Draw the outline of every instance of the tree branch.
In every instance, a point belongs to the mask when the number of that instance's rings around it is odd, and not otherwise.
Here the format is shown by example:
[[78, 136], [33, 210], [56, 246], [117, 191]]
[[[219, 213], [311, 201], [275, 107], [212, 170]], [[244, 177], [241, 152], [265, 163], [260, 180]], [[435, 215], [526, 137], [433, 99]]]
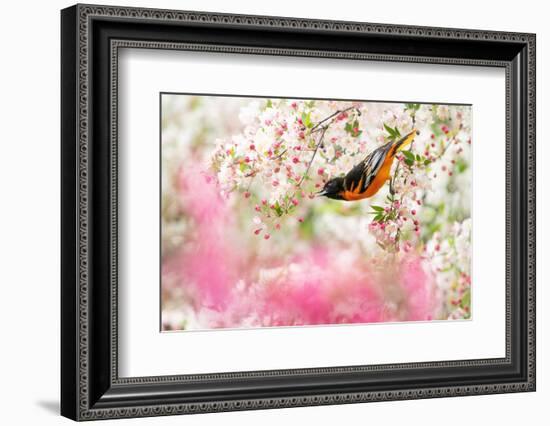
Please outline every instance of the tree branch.
[[328, 125], [322, 127], [322, 132], [316, 145], [305, 172], [297, 185], [299, 188], [307, 176], [315, 157], [321, 144], [322, 144], [325, 134], [328, 128]]
[[361, 113], [360, 112], [358, 108], [354, 106], [341, 110], [339, 110], [324, 119], [320, 121], [314, 126], [312, 128], [309, 133], [312, 133], [320, 130], [319, 127], [325, 122], [337, 116], [346, 112], [355, 109], [359, 115]]

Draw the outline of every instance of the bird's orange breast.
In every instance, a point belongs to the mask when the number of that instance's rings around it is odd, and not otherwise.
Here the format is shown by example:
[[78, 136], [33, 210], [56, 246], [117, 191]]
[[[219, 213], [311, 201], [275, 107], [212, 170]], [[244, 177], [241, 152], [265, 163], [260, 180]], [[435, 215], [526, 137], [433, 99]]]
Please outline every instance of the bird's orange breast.
[[392, 164], [393, 160], [393, 156], [388, 155], [378, 173], [375, 177], [371, 183], [364, 192], [359, 192], [361, 185], [359, 185], [353, 190], [345, 190], [341, 193], [342, 199], [349, 201], [355, 201], [360, 200], [371, 197], [376, 194], [389, 178]]

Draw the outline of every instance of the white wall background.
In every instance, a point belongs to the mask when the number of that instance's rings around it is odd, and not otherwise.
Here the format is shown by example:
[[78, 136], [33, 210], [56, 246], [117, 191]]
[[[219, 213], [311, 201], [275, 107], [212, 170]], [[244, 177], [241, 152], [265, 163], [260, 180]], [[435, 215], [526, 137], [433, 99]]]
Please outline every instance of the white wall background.
[[[59, 374], [59, 113], [59, 9], [72, 5], [69, 1], [53, 0], [46, 2], [32, 1], [10, 2], [2, 6], [0, 85], [0, 314], [0, 417], [5, 425], [32, 424], [42, 425], [69, 424], [68, 420], [58, 416]], [[101, 424], [175, 424], [202, 425], [358, 424], [459, 425], [490, 420], [494, 425], [517, 425], [533, 419], [533, 424], [544, 424], [550, 398], [550, 313], [550, 293], [546, 286], [550, 278], [550, 271], [545, 267], [550, 254], [548, 221], [543, 220], [550, 214], [547, 188], [550, 184], [550, 168], [544, 164], [550, 153], [546, 138], [545, 119], [550, 113], [548, 82], [550, 71], [550, 34], [544, 2], [535, 0], [513, 1], [425, 1], [395, 0], [388, 2], [281, 0], [266, 2], [239, 0], [131, 0], [110, 1], [104, 0], [102, 4], [120, 4], [136, 6], [375, 22], [533, 32], [537, 33], [538, 157], [538, 333], [538, 389], [536, 393], [426, 400], [202, 415], [196, 416], [108, 421]]]

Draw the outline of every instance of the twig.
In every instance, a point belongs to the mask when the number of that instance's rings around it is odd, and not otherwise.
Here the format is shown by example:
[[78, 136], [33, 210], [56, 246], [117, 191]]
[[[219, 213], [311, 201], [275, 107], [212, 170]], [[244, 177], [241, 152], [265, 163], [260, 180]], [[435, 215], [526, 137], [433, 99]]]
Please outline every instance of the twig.
[[360, 112], [357, 107], [353, 106], [342, 110], [339, 110], [324, 119], [320, 121], [314, 126], [311, 128], [310, 133], [317, 131], [316, 129], [317, 129], [325, 122], [333, 118], [334, 117], [344, 113], [350, 110], [355, 109], [360, 115]]
[[[412, 120], [412, 128], [415, 129], [416, 127], [416, 112], [413, 112], [411, 116]], [[409, 148], [412, 152], [414, 145], [414, 137], [413, 140], [411, 141], [410, 148]]]
[[360, 113], [359, 109], [355, 106], [351, 106], [342, 110], [337, 111], [325, 118], [320, 121], [312, 127], [309, 133], [311, 134], [320, 131], [322, 132], [316, 145], [313, 151], [313, 153], [305, 172], [300, 180], [297, 185], [299, 188], [303, 182], [308, 175], [310, 169], [319, 148], [323, 143], [324, 136], [330, 124], [322, 125], [337, 116], [351, 110], [356, 110], [359, 115]]
[[320, 146], [322, 143], [326, 132], [328, 128], [328, 125], [322, 127], [322, 132], [316, 145], [305, 172], [302, 176], [302, 177], [298, 183], [297, 187], [300, 187], [303, 182], [308, 174], [312, 164]]
[[390, 193], [393, 197], [395, 194], [394, 182], [397, 177], [398, 172], [400, 164], [399, 162], [398, 162], [394, 172], [394, 174], [392, 178], [390, 178]]
[[249, 180], [248, 185], [246, 189], [246, 192], [249, 192], [252, 184], [254, 180], [255, 176], [255, 175], [256, 174], [252, 175], [251, 179]]
[[[254, 180], [257, 173], [258, 172], [253, 169], [248, 175], [250, 175], [251, 179], [249, 179], [248, 185], [246, 191], [247, 192], [249, 192], [252, 184]], [[255, 163], [255, 161], [253, 164], [254, 167]]]
[[272, 158], [272, 160], [277, 160], [281, 158], [282, 158], [282, 157], [287, 151], [287, 149], [284, 149], [281, 153], [276, 156], [277, 157]]
[[448, 149], [451, 145], [454, 140], [454, 135], [453, 138], [451, 138], [444, 148], [437, 156], [433, 157], [432, 163], [442, 158]]

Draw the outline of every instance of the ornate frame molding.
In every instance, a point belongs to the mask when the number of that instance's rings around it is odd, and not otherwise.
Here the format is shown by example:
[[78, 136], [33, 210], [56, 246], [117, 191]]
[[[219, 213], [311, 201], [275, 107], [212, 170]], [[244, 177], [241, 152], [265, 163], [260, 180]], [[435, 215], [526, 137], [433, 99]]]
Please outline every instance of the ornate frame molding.
[[[76, 304], [71, 310], [64, 305], [63, 322], [74, 321], [76, 336], [66, 336], [69, 330], [65, 330], [64, 353], [76, 350], [73, 371], [65, 374], [62, 413], [74, 419], [85, 420], [119, 417], [130, 417], [315, 405], [528, 391], [535, 390], [535, 50], [536, 40], [533, 34], [316, 20], [115, 7], [78, 5], [64, 11], [66, 20], [64, 37], [75, 37], [74, 45], [66, 45], [65, 57], [76, 62], [65, 66], [68, 72], [74, 72], [75, 103], [62, 108], [76, 108], [74, 135], [63, 140], [63, 148], [72, 143], [75, 157], [64, 159], [64, 163], [76, 161], [74, 168], [73, 196], [64, 199], [64, 205], [74, 204], [66, 210], [75, 213], [75, 246], [63, 252], [64, 262], [77, 262], [73, 267], [77, 276], [64, 279], [63, 291], [73, 291]], [[118, 52], [119, 48], [145, 48], [227, 52], [240, 54], [291, 55], [362, 60], [433, 63], [502, 67], [506, 69], [507, 159], [506, 172], [507, 222], [506, 297], [506, 358], [425, 363], [251, 372], [188, 376], [170, 376], [135, 378], [119, 378], [117, 371], [117, 227], [117, 118]], [[431, 40], [457, 40], [506, 43], [525, 49], [525, 81], [514, 81], [513, 76], [518, 65], [511, 60], [480, 59], [351, 52], [288, 48], [235, 46], [181, 42], [110, 39], [110, 160], [110, 325], [109, 336], [111, 348], [109, 371], [109, 386], [116, 390], [127, 386], [148, 385], [285, 376], [323, 375], [408, 369], [485, 366], [511, 364], [513, 311], [511, 307], [513, 274], [511, 262], [513, 232], [512, 225], [513, 190], [523, 192], [519, 195], [526, 204], [525, 266], [526, 348], [525, 376], [521, 380], [490, 384], [441, 386], [370, 391], [324, 393], [296, 396], [276, 396], [264, 398], [241, 398], [200, 402], [175, 402], [127, 404], [98, 399], [90, 387], [91, 375], [98, 373], [90, 364], [92, 333], [89, 326], [96, 317], [91, 315], [90, 279], [92, 230], [90, 225], [93, 210], [92, 175], [90, 156], [92, 97], [91, 64], [92, 22], [97, 20], [130, 21], [146, 24], [218, 25], [230, 28], [255, 28], [324, 33], [329, 35], [343, 33]], [[512, 115], [519, 113], [511, 102], [518, 85], [525, 84], [525, 107], [523, 123], [526, 132], [524, 164], [525, 186], [516, 187], [512, 179], [512, 139], [518, 130], [511, 127]], [[64, 392], [76, 392], [75, 399], [70, 398]]]

